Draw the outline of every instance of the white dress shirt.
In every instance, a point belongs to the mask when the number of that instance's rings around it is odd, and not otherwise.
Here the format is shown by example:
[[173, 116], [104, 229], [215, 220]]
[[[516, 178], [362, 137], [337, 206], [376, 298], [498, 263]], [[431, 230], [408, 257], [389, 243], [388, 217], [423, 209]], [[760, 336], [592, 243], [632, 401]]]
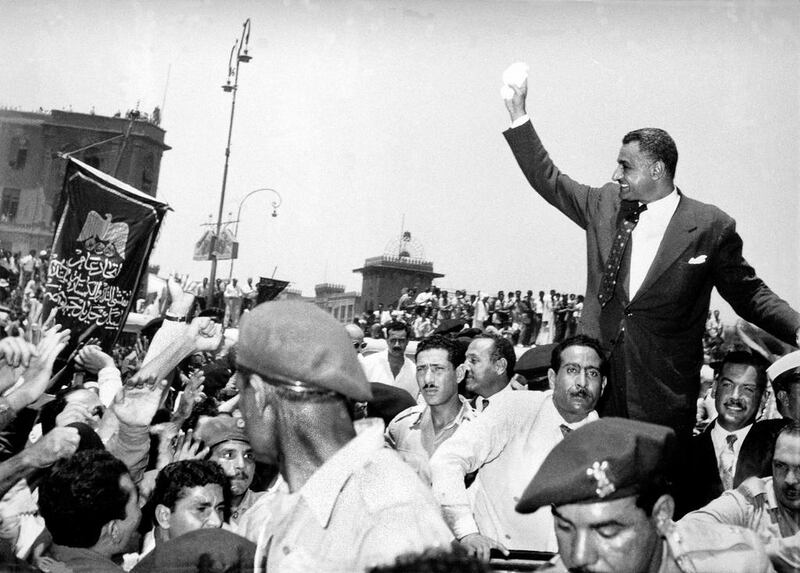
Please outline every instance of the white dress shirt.
[[743, 442], [748, 434], [753, 425], [752, 423], [734, 432], [730, 432], [721, 427], [716, 420], [711, 430], [711, 438], [714, 448], [716, 460], [720, 460], [720, 455], [723, 450], [727, 449], [727, 435], [732, 434], [737, 435], [737, 439], [733, 445], [733, 473], [735, 476], [739, 455]]
[[660, 244], [664, 236], [667, 227], [680, 201], [680, 197], [675, 188], [670, 194], [658, 200], [647, 204], [647, 209], [640, 214], [638, 223], [631, 235], [631, 257], [629, 279], [629, 300], [633, 298], [641, 286], [656, 256]]
[[[492, 397], [491, 405], [468, 424], [461, 425], [455, 433], [436, 450], [430, 461], [434, 494], [441, 505], [446, 521], [457, 538], [477, 532], [498, 541], [510, 549], [557, 551], [552, 514], [548, 506], [526, 516], [515, 511], [516, 503], [548, 454], [564, 438], [560, 426], [566, 423], [554, 406], [551, 392], [531, 392], [501, 392]], [[478, 470], [477, 477], [468, 492], [464, 484], [464, 475]], [[574, 429], [598, 418], [593, 410], [584, 421], [569, 425]]]
[[404, 355], [404, 363], [396, 378], [394, 377], [389, 363], [388, 350], [365, 356], [362, 365], [368, 381], [381, 383], [400, 388], [405, 390], [416, 400], [419, 394], [419, 388], [416, 378], [416, 365], [412, 360]]

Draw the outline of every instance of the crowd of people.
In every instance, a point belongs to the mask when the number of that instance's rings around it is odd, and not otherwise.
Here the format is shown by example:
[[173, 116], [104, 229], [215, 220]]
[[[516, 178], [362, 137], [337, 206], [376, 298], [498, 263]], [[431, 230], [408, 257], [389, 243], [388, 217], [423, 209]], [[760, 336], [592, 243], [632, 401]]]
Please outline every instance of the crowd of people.
[[[527, 79], [512, 73], [503, 91], [512, 124], [504, 135], [533, 190], [587, 232], [587, 294], [499, 292], [497, 296], [405, 289], [395, 304], [372, 310], [360, 321], [344, 325], [311, 303], [287, 300], [251, 305], [237, 282], [198, 285], [172, 275], [161, 316], [131, 345], [103, 349], [89, 339], [70, 349], [71, 332], [34, 308], [10, 318], [0, 337], [0, 563], [3, 570], [58, 572], [243, 571], [426, 572], [518, 569], [520, 560], [546, 571], [635, 573], [800, 571], [800, 350], [800, 314], [768, 288], [742, 256], [734, 221], [721, 210], [686, 197], [674, 184], [678, 148], [666, 131], [648, 127], [624, 135], [612, 183], [597, 189], [571, 180], [552, 163], [526, 112]], [[707, 311], [714, 286], [738, 314], [774, 337], [769, 347], [744, 335], [746, 345], [730, 346], [718, 315]], [[18, 290], [31, 266], [5, 258], [1, 268], [16, 267]]]
[[475, 294], [467, 294], [467, 290], [456, 290], [453, 295], [435, 285], [423, 288], [409, 287], [403, 288], [398, 299], [386, 305], [379, 303], [377, 309], [368, 309], [356, 321], [373, 338], [385, 338], [384, 325], [393, 320], [403, 320], [411, 325], [413, 339], [422, 339], [441, 328], [452, 328], [456, 321], [476, 329], [499, 333], [522, 346], [539, 345], [562, 341], [576, 333], [583, 307], [583, 295], [560, 293], [555, 290], [541, 291], [536, 295], [529, 289], [524, 296], [521, 290], [498, 291], [495, 297], [481, 291]]

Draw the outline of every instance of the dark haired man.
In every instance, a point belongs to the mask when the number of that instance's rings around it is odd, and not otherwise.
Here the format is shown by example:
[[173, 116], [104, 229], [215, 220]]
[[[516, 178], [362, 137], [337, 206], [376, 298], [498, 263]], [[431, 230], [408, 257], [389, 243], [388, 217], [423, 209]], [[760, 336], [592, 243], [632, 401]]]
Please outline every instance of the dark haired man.
[[489, 404], [492, 398], [502, 392], [513, 390], [510, 381], [513, 375], [516, 362], [516, 356], [512, 342], [497, 334], [481, 334], [473, 339], [466, 351], [465, 374], [466, 390], [475, 396], [475, 408], [477, 412], [482, 412]]
[[39, 488], [39, 509], [53, 540], [52, 555], [74, 573], [117, 573], [123, 570], [111, 560], [125, 551], [140, 521], [141, 513], [138, 503], [138, 493], [125, 464], [106, 451], [97, 449], [83, 451], [57, 463]]
[[417, 386], [415, 366], [414, 361], [404, 355], [411, 336], [411, 327], [404, 322], [393, 321], [385, 325], [387, 336], [387, 350], [375, 353], [365, 357], [362, 364], [366, 375], [369, 382], [377, 382], [400, 388], [406, 391], [415, 399], [420, 392]]
[[728, 573], [765, 573], [774, 571], [756, 534], [741, 528], [717, 525], [676, 524], [672, 521], [673, 503], [668, 476], [676, 449], [674, 432], [666, 427], [617, 418], [606, 418], [585, 426], [570, 434], [551, 451], [519, 499], [516, 510], [526, 514], [543, 508], [554, 515], [559, 556], [553, 566], [543, 571], [561, 572], [668, 573], [724, 571]]
[[255, 528], [242, 531], [247, 538], [257, 542], [256, 566], [262, 571], [357, 571], [394, 561], [399, 554], [449, 546], [452, 537], [429, 490], [395, 452], [385, 447], [382, 420], [367, 418], [357, 435], [349, 413], [349, 401], [366, 402], [373, 398], [370, 385], [356, 359], [351, 341], [341, 324], [328, 313], [309, 303], [281, 301], [260, 304], [242, 320], [239, 342], [237, 379], [240, 390], [240, 405], [253, 450], [265, 462], [278, 464], [291, 493], [278, 492], [267, 504], [255, 504], [247, 514], [263, 510], [252, 522]]
[[692, 438], [688, 453], [688, 466], [692, 471], [686, 483], [682, 485], [678, 498], [680, 514], [699, 508], [716, 498], [725, 490], [737, 487], [746, 479], [753, 476], [761, 477], [771, 475], [771, 450], [777, 434], [785, 423], [781, 420], [765, 420], [754, 424], [767, 384], [766, 363], [761, 357], [745, 351], [732, 351], [725, 355], [715, 380], [713, 392], [718, 416], [701, 434]]
[[[442, 506], [445, 518], [461, 544], [484, 560], [488, 560], [491, 548], [555, 551], [552, 517], [548, 511], [541, 511], [529, 516], [521, 516], [513, 510], [516, 499], [551, 449], [573, 430], [598, 418], [594, 409], [605, 385], [607, 364], [602, 349], [596, 340], [583, 336], [578, 336], [564, 341], [553, 349], [548, 377], [552, 390], [545, 392], [501, 392], [492, 397], [490, 405], [470, 423], [461, 426], [432, 456], [430, 463], [434, 493]], [[468, 495], [464, 483], [464, 476], [477, 471], [477, 476]]]
[[155, 543], [162, 543], [176, 538], [186, 533], [199, 529], [221, 527], [227, 518], [230, 510], [230, 480], [218, 463], [208, 460], [185, 460], [168, 464], [158, 474], [152, 500], [154, 508], [155, 534]]
[[777, 571], [800, 571], [800, 423], [792, 422], [780, 431], [775, 441], [772, 456], [772, 477], [751, 477], [740, 484], [737, 488], [726, 491], [719, 497], [700, 509], [687, 514], [679, 523], [695, 526], [699, 529], [718, 523], [744, 527], [756, 532], [765, 544], [767, 552]]
[[385, 433], [386, 442], [398, 452], [404, 460], [412, 466], [425, 483], [430, 483], [429, 458], [444, 441], [451, 437], [460, 425], [473, 419], [475, 414], [468, 401], [458, 394], [459, 378], [463, 376], [464, 348], [458, 341], [442, 335], [434, 335], [419, 342], [416, 354], [416, 371], [418, 387], [425, 404], [413, 406], [399, 413], [389, 424]]
[[740, 316], [790, 344], [797, 344], [800, 315], [768, 288], [742, 256], [742, 241], [736, 231], [734, 220], [718, 208], [686, 197], [674, 184], [678, 153], [673, 139], [662, 129], [646, 128], [630, 132], [623, 138], [612, 182], [598, 189], [576, 182], [560, 171], [553, 163], [534, 130], [525, 108], [527, 80], [505, 101], [513, 124], [504, 134], [528, 182], [545, 199], [585, 230], [587, 243], [587, 286], [582, 317], [582, 331], [601, 340], [611, 351], [611, 377], [600, 408], [601, 413], [657, 423], [674, 428], [679, 438], [689, 440], [695, 421], [695, 405], [700, 387], [700, 368], [703, 362], [702, 340], [712, 287], [716, 288]]

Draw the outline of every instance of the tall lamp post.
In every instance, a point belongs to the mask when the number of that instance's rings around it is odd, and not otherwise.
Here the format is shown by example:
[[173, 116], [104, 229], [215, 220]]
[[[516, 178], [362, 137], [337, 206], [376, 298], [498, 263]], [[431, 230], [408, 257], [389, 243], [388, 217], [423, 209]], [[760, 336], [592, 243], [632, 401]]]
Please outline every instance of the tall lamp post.
[[[269, 188], [261, 188], [251, 191], [242, 198], [239, 203], [237, 214], [234, 224], [234, 237], [238, 240], [238, 229], [241, 216], [242, 207], [248, 198], [257, 193], [266, 191], [274, 193], [277, 199], [272, 201], [271, 205], [273, 209], [272, 213], [272, 217], [277, 217], [277, 210], [280, 206], [282, 202], [282, 199], [280, 195], [275, 189]], [[235, 259], [231, 258], [230, 270], [228, 279], [231, 281]]]
[[216, 243], [220, 235], [225, 198], [227, 177], [229, 165], [230, 151], [235, 109], [236, 97], [238, 86], [239, 68], [241, 63], [248, 63], [253, 58], [248, 53], [250, 29], [250, 18], [244, 21], [241, 39], [234, 42], [229, 58], [227, 82], [221, 88], [227, 93], [232, 93], [229, 128], [225, 153], [225, 159], [218, 214], [216, 224], [216, 231], [211, 250], [211, 267], [207, 297], [207, 303], [210, 308], [212, 304], [213, 296], [215, 286], [217, 265], [217, 257], [215, 253]]

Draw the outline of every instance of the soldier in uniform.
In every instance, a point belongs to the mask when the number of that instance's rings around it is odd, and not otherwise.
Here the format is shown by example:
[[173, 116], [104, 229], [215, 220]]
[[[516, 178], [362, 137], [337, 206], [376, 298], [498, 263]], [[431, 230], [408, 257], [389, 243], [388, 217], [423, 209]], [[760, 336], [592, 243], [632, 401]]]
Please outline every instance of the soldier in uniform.
[[586, 425], [570, 433], [551, 451], [522, 495], [515, 509], [524, 514], [550, 504], [554, 516], [559, 555], [547, 571], [635, 573], [693, 573], [698, 572], [753, 573], [774, 571], [765, 550], [754, 532], [738, 527], [715, 524], [685, 524], [672, 522], [674, 501], [670, 493], [669, 476], [675, 450], [675, 434], [670, 428], [621, 418], [606, 418]]
[[255, 504], [248, 513], [258, 510], [264, 514], [253, 520], [254, 527], [241, 533], [257, 543], [256, 571], [362, 571], [369, 567], [390, 563], [403, 553], [420, 552], [431, 547], [448, 547], [452, 538], [431, 492], [397, 454], [384, 446], [382, 420], [372, 418], [360, 423], [358, 435], [353, 425], [349, 400], [365, 402], [372, 398], [370, 386], [358, 361], [347, 333], [331, 315], [313, 305], [294, 301], [262, 303], [242, 319], [237, 357], [240, 404], [252, 448], [263, 461], [278, 464], [291, 493], [277, 492], [268, 504]]

